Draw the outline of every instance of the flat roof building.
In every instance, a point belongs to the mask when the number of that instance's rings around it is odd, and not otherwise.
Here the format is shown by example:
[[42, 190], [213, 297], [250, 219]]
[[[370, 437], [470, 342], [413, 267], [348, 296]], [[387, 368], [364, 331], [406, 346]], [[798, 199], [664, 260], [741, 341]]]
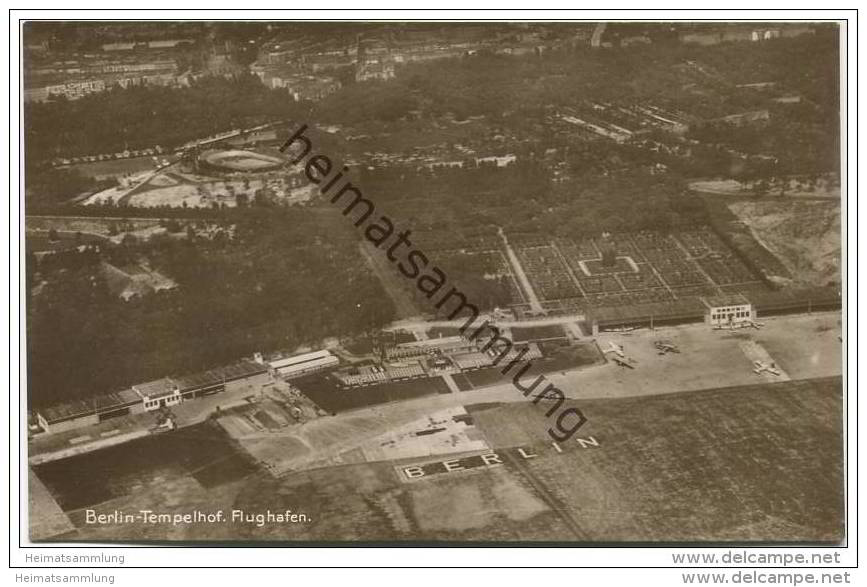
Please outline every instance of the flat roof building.
[[268, 365], [273, 369], [277, 369], [297, 363], [332, 355], [329, 350], [320, 350], [282, 358], [268, 361]]
[[163, 378], [131, 386], [132, 390], [138, 394], [144, 402], [145, 410], [149, 411], [157, 409], [162, 406], [168, 406], [180, 403], [181, 399], [180, 391], [176, 383], [168, 378]]
[[592, 308], [587, 311], [587, 318], [591, 322], [594, 336], [601, 331], [646, 326], [651, 328], [655, 325], [665, 325], [695, 322], [701, 322], [705, 320], [706, 306], [699, 300], [692, 297], [679, 300]]
[[758, 316], [825, 310], [834, 310], [842, 308], [842, 296], [840, 290], [835, 287], [808, 287], [799, 289], [787, 288], [783, 290], [750, 293], [749, 297]]
[[114, 417], [155, 410], [162, 406], [176, 405], [183, 401], [209, 394], [268, 385], [272, 380], [267, 366], [250, 360], [243, 361], [197, 373], [170, 378], [166, 377], [134, 385], [130, 388], [84, 399], [75, 399], [36, 410], [35, 417], [40, 427], [47, 432], [57, 432], [92, 425]]
[[716, 296], [709, 296], [701, 299], [707, 307], [706, 322], [715, 327], [721, 327], [725, 326], [734, 327], [752, 322], [755, 317], [755, 313], [749, 300], [741, 294], [728, 294]]
[[65, 430], [91, 425], [115, 417], [143, 411], [142, 399], [130, 389], [125, 389], [120, 391], [109, 393], [86, 399], [75, 399], [36, 410], [35, 416], [40, 427], [46, 432], [61, 432]]
[[321, 350], [275, 360], [267, 362], [269, 366], [275, 374], [281, 377], [292, 377], [337, 365], [339, 364], [339, 359], [327, 350]]
[[438, 351], [445, 353], [467, 352], [476, 350], [476, 343], [467, 340], [459, 336], [450, 336], [448, 337], [443, 337], [400, 343], [386, 351], [386, 355], [389, 359], [407, 357], [416, 357]]
[[226, 390], [226, 385], [241, 380], [249, 379], [268, 373], [268, 366], [247, 359], [230, 365], [218, 367], [201, 372], [172, 378], [172, 381], [176, 384], [183, 399], [185, 400], [221, 392]]
[[142, 405], [142, 399], [131, 389], [125, 389], [120, 391], [110, 393], [96, 397], [94, 401], [95, 407], [101, 420], [130, 413], [132, 408]]

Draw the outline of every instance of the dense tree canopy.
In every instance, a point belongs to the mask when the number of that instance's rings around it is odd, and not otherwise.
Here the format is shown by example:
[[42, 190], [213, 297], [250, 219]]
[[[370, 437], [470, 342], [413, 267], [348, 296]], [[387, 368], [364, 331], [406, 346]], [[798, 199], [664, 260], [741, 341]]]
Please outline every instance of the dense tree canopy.
[[206, 77], [192, 82], [190, 87], [132, 86], [89, 95], [73, 102], [63, 99], [41, 103], [25, 103], [25, 148], [29, 160], [38, 161], [52, 158], [120, 152], [126, 149], [143, 149], [159, 145], [166, 148], [228, 130], [294, 116], [301, 110], [286, 91], [268, 89], [253, 75], [244, 75], [233, 79]]
[[[189, 372], [231, 362], [259, 350], [292, 349], [304, 343], [319, 343], [324, 337], [362, 333], [387, 323], [393, 318], [393, 305], [375, 277], [366, 269], [350, 227], [338, 211], [250, 210], [237, 217], [236, 237], [231, 241], [165, 239], [104, 250], [99, 260], [92, 253], [45, 259], [35, 267], [43, 284], [28, 306], [28, 332], [31, 400], [38, 405], [99, 393], [156, 377]], [[126, 303], [109, 292], [100, 261], [121, 265], [143, 260], [175, 280], [180, 287]]]
[[[203, 79], [186, 88], [139, 87], [113, 90], [74, 101], [25, 105], [25, 140], [28, 187], [39, 193], [36, 211], [124, 217], [132, 212], [121, 206], [74, 208], [57, 203], [95, 185], [74, 172], [53, 170], [45, 163], [54, 157], [172, 146], [223, 131], [283, 118], [302, 119], [312, 126], [337, 123], [359, 127], [383, 143], [369, 149], [402, 154], [415, 147], [410, 142], [427, 130], [438, 138], [430, 143], [435, 156], [460, 157], [454, 143], [473, 141], [468, 128], [492, 129], [504, 142], [491, 144], [516, 156], [509, 165], [477, 164], [469, 148], [463, 166], [363, 165], [348, 174], [378, 209], [414, 234], [413, 240], [478, 307], [487, 308], [508, 303], [508, 284], [485, 273], [481, 259], [451, 255], [463, 244], [496, 231], [581, 238], [607, 231], [667, 230], [709, 220], [702, 200], [687, 194], [687, 179], [698, 176], [735, 176], [747, 154], [774, 161], [773, 173], [834, 171], [838, 149], [837, 72], [835, 68], [836, 35], [824, 33], [799, 38], [703, 47], [668, 43], [609, 51], [581, 49], [520, 57], [486, 54], [405, 66], [391, 81], [351, 83], [307, 112], [283, 91], [269, 90], [253, 77]], [[317, 343], [325, 337], [363, 333], [383, 325], [394, 317], [393, 304], [358, 252], [360, 235], [334, 205], [323, 199], [292, 209], [272, 206], [261, 193], [236, 209], [139, 209], [135, 214], [162, 218], [169, 231], [179, 233], [192, 218], [236, 225], [234, 238], [203, 239], [187, 228], [188, 240], [168, 237], [143, 243], [127, 238], [120, 246], [28, 260], [30, 388], [34, 405], [98, 393], [155, 377], [197, 370], [231, 361], [255, 351]], [[694, 122], [686, 138], [656, 130], [626, 144], [556, 129], [557, 108], [591, 102], [643, 100], [692, 115]], [[131, 267], [143, 261], [177, 281], [179, 288], [126, 303], [110, 293], [102, 262]], [[766, 97], [737, 85], [768, 81], [801, 97], [801, 102], [772, 105], [767, 122], [738, 128], [714, 119], [768, 104]], [[339, 161], [346, 136], [324, 133], [316, 148]], [[489, 147], [473, 144], [479, 155]], [[642, 140], [664, 148], [651, 149]]]

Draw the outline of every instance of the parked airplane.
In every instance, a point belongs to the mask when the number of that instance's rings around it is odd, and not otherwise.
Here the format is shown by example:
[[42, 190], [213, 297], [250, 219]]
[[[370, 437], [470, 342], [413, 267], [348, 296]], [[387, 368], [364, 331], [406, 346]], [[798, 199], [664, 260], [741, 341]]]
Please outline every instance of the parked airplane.
[[609, 342], [609, 347], [603, 350], [603, 353], [614, 353], [620, 357], [625, 359], [625, 354], [623, 349], [623, 345], [617, 345], [613, 342]]
[[749, 320], [748, 323], [749, 326], [756, 329], [760, 329], [764, 327], [764, 323], [758, 322], [752, 321], [754, 320]]
[[679, 348], [675, 345], [669, 342], [663, 341], [655, 341], [654, 344], [658, 351], [658, 354], [662, 355], [666, 354], [670, 352], [676, 353], [680, 353]]
[[622, 367], [626, 367], [631, 369], [635, 369], [635, 367], [632, 363], [636, 362], [631, 359], [626, 359], [619, 356], [615, 356], [611, 358], [618, 366]]
[[753, 362], [755, 366], [753, 370], [756, 374], [761, 374], [764, 372], [770, 373], [778, 376], [782, 374], [772, 361], [769, 365], [762, 362], [762, 361], [757, 360]]

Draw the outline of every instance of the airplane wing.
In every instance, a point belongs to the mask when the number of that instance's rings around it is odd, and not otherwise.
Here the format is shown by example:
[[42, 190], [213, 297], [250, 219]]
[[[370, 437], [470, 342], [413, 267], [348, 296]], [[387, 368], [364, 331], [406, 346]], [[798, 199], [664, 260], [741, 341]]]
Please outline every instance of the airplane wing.
[[624, 359], [617, 357], [614, 360], [618, 365], [632, 369], [636, 368], [628, 361]]

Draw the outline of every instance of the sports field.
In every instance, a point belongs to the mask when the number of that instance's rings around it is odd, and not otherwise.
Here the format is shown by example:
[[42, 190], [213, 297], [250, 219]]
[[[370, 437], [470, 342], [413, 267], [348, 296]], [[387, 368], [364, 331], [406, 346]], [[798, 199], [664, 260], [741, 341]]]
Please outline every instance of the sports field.
[[207, 151], [200, 156], [202, 160], [217, 168], [222, 168], [231, 171], [261, 171], [265, 169], [272, 169], [283, 165], [285, 161], [277, 157], [264, 154], [253, 151], [243, 150], [232, 150], [218, 151], [215, 150], [211, 151]]

